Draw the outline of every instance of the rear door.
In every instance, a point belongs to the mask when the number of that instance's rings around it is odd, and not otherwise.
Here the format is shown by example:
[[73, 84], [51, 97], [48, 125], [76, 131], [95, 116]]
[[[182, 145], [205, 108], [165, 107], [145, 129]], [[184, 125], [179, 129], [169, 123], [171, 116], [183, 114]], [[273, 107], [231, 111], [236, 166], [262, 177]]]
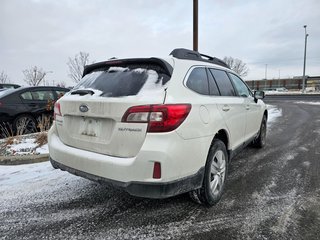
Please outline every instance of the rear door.
[[[79, 84], [72, 90], [59, 100], [61, 116], [56, 116], [56, 125], [60, 139], [67, 145], [93, 152], [119, 157], [133, 157], [138, 153], [145, 139], [147, 131], [148, 123], [144, 123], [132, 121], [131, 123], [122, 122], [122, 118], [130, 107], [142, 105], [162, 104], [164, 102], [165, 92], [170, 77], [166, 72], [163, 66], [155, 64], [139, 63], [130, 64], [118, 66], [99, 66], [85, 76]], [[144, 118], [143, 113], [140, 118]]]
[[229, 131], [230, 137], [230, 141], [232, 149], [236, 148], [243, 144], [244, 140], [246, 124], [246, 113], [244, 105], [245, 105], [245, 100], [242, 98], [236, 97], [236, 93], [232, 84], [226, 72], [222, 70], [210, 68], [209, 71], [214, 79], [217, 85], [221, 95], [222, 96], [216, 99], [218, 108], [225, 121]]

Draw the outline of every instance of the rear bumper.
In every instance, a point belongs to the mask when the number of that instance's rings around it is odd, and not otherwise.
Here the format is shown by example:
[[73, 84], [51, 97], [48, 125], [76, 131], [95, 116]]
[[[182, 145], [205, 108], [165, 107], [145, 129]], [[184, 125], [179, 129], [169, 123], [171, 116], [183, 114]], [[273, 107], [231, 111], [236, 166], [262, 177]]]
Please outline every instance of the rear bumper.
[[[200, 161], [194, 161], [194, 159], [203, 159], [199, 150], [198, 139], [187, 141], [182, 141], [176, 132], [164, 135], [148, 136], [137, 156], [128, 158], [115, 157], [83, 150], [64, 144], [59, 137], [54, 124], [48, 135], [48, 143], [51, 161], [53, 166], [85, 178], [100, 182], [108, 183], [114, 186], [122, 188], [132, 195], [141, 197], [154, 198], [164, 198], [169, 197], [193, 190], [201, 187], [204, 173], [203, 166], [205, 165]], [[157, 179], [153, 178], [154, 161], [161, 163], [161, 178]]]
[[171, 197], [180, 194], [199, 188], [202, 184], [204, 172], [204, 167], [199, 170], [196, 174], [176, 180], [168, 182], [163, 183], [147, 182], [135, 182], [137, 181], [129, 182], [122, 182], [109, 179], [98, 176], [81, 171], [64, 165], [50, 158], [50, 161], [53, 166], [62, 170], [67, 171], [72, 174], [86, 178], [103, 184], [107, 184], [115, 187], [123, 189], [133, 196], [149, 198], [159, 199]]

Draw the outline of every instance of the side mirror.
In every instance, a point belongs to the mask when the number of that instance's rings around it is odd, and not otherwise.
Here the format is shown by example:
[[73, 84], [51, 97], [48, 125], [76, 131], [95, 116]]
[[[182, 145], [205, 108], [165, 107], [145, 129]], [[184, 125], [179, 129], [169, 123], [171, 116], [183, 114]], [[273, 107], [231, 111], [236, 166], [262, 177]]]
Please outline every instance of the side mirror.
[[264, 99], [265, 97], [265, 92], [263, 91], [254, 91], [254, 98], [256, 103], [258, 100], [259, 99]]

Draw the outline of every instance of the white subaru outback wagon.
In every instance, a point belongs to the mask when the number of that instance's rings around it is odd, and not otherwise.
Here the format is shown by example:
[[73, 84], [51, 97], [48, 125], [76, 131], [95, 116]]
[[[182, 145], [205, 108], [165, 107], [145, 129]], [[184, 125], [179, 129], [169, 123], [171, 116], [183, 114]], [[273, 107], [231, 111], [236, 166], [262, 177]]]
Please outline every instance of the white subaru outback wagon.
[[78, 85], [56, 103], [54, 109], [55, 121], [48, 135], [50, 160], [54, 167], [95, 181], [109, 183], [114, 186], [123, 188], [131, 195], [150, 198], [164, 198], [188, 192], [193, 199], [206, 205], [214, 205], [221, 197], [225, 184], [230, 159], [240, 150], [250, 143], [258, 147], [264, 147], [266, 138], [266, 125], [268, 114], [266, 107], [262, 100], [264, 93], [258, 91], [253, 93], [238, 75], [234, 72], [221, 60], [186, 49], [174, 49], [168, 58], [115, 59], [86, 66], [83, 74], [83, 78]]

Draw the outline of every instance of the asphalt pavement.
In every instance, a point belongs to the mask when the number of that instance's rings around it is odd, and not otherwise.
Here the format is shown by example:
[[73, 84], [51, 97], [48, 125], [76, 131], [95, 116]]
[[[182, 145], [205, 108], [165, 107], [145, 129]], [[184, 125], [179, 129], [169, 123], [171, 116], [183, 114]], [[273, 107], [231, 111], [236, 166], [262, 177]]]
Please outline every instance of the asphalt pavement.
[[225, 192], [220, 202], [215, 207], [207, 208], [192, 202], [186, 194], [163, 200], [152, 200], [133, 197], [122, 191], [106, 187], [52, 168], [48, 162], [16, 166], [0, 166], [0, 239], [320, 239], [320, 101], [316, 99], [307, 99], [303, 98], [287, 100], [266, 97], [266, 102], [274, 106], [281, 114], [268, 128], [267, 145], [264, 149], [245, 148], [231, 163]]

